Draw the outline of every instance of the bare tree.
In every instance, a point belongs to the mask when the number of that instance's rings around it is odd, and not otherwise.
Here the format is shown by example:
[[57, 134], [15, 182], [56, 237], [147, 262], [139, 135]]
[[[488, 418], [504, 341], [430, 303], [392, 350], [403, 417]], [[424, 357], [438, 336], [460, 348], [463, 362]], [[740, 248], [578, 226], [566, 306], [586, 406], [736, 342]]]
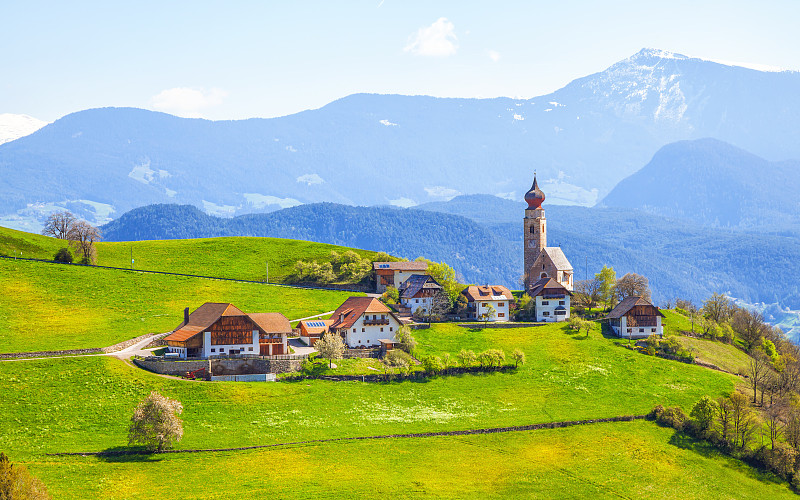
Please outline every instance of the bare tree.
[[0, 499], [6, 500], [49, 500], [50, 497], [44, 484], [38, 479], [30, 475], [26, 467], [18, 464], [12, 464], [9, 459], [4, 453], [0, 453]]
[[749, 383], [753, 391], [753, 404], [757, 403], [757, 390], [761, 387], [763, 395], [762, 383], [764, 383], [770, 370], [769, 358], [763, 353], [758, 351], [749, 359], [748, 370]]
[[450, 308], [450, 300], [447, 294], [442, 291], [438, 291], [431, 299], [431, 304], [428, 313], [428, 318], [429, 324], [434, 319], [440, 319]]
[[784, 429], [784, 435], [786, 440], [792, 447], [796, 449], [800, 448], [800, 411], [795, 405], [787, 407], [786, 419]]
[[577, 281], [575, 284], [575, 288], [574, 297], [577, 305], [587, 309], [595, 307], [600, 300], [601, 290], [601, 284], [599, 279], [595, 278], [594, 279]]
[[730, 429], [732, 422], [732, 416], [733, 408], [729, 398], [720, 397], [717, 401], [717, 421], [720, 427], [723, 439], [728, 440], [730, 433]]
[[710, 319], [717, 323], [719, 323], [728, 319], [732, 313], [732, 305], [730, 300], [725, 295], [714, 293], [709, 299], [705, 301], [702, 309], [705, 317]]
[[69, 234], [77, 220], [77, 219], [70, 211], [64, 211], [60, 212], [54, 212], [49, 215], [42, 230], [42, 235], [51, 236], [60, 239], [68, 239]]
[[648, 279], [644, 276], [634, 273], [627, 273], [616, 281], [616, 286], [615, 288], [618, 299], [620, 301], [629, 296], [639, 296], [649, 301], [651, 300], [651, 296]]
[[160, 452], [173, 446], [175, 442], [180, 441], [183, 435], [182, 421], [178, 415], [182, 413], [183, 407], [181, 403], [164, 396], [153, 390], [137, 407], [131, 420], [131, 424], [129, 428], [129, 445], [138, 443], [144, 445], [148, 450]]
[[739, 441], [740, 437], [745, 438], [748, 434], [746, 429], [749, 425], [751, 410], [748, 404], [748, 398], [744, 395], [738, 392], [734, 392], [728, 399], [730, 406], [730, 422], [734, 439], [733, 443], [735, 447]]
[[787, 405], [782, 401], [778, 401], [768, 407], [764, 414], [765, 423], [768, 430], [771, 444], [771, 449], [775, 450], [775, 443], [782, 434], [786, 424], [787, 414]]
[[78, 221], [73, 224], [67, 236], [79, 254], [82, 255], [82, 263], [87, 264], [91, 264], [95, 262], [96, 256], [96, 250], [94, 243], [101, 240], [100, 231], [86, 221]]
[[764, 332], [765, 326], [762, 314], [758, 312], [748, 310], [743, 308], [739, 308], [734, 315], [732, 325], [734, 329], [739, 335], [744, 343], [747, 350], [750, 351], [755, 347], [761, 344], [761, 340]]

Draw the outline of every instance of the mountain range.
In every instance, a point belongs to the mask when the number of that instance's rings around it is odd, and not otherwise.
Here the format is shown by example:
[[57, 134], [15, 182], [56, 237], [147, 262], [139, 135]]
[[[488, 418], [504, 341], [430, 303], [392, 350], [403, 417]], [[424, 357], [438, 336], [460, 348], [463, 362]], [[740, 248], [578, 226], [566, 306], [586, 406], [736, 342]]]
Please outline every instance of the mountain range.
[[460, 194], [485, 193], [517, 200], [529, 185], [535, 169], [551, 203], [592, 205], [605, 198], [620, 181], [640, 169], [662, 146], [680, 140], [715, 137], [774, 162], [800, 157], [800, 94], [800, 72], [764, 72], [706, 61], [646, 48], [603, 71], [576, 80], [550, 94], [529, 99], [452, 99], [415, 96], [355, 94], [318, 109], [279, 118], [211, 122], [128, 108], [93, 109], [68, 115], [28, 136], [0, 145], [0, 224], [35, 231], [43, 216], [56, 207], [66, 207], [99, 224], [136, 207], [156, 203], [192, 204], [211, 214], [231, 216], [325, 201], [351, 205], [390, 205], [407, 206], [447, 200]]
[[31, 134], [48, 124], [46, 122], [27, 115], [4, 113], [0, 115], [0, 145]]

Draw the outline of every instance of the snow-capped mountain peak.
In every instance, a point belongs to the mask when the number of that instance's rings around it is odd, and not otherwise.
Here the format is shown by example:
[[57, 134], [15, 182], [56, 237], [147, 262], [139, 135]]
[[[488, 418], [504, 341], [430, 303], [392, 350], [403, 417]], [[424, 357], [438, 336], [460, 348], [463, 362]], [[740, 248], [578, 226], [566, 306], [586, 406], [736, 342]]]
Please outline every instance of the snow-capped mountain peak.
[[0, 116], [0, 145], [31, 134], [36, 131], [45, 126], [48, 122], [43, 121], [27, 115], [19, 114], [2, 113]]

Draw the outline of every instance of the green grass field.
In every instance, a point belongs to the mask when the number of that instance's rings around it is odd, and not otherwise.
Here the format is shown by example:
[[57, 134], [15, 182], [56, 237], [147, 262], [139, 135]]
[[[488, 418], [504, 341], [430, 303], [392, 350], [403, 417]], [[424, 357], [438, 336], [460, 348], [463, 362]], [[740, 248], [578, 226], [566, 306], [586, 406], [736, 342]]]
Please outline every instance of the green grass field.
[[170, 331], [182, 321], [184, 307], [196, 308], [205, 302], [230, 302], [246, 312], [280, 312], [293, 319], [333, 310], [348, 297], [350, 293], [322, 290], [305, 290], [286, 287], [93, 268], [0, 259], [0, 287], [3, 291], [3, 299], [0, 303], [0, 352], [20, 352], [103, 347], [147, 333]]
[[656, 402], [688, 408], [701, 394], [719, 395], [732, 389], [735, 377], [703, 368], [637, 354], [620, 347], [594, 331], [587, 338], [571, 334], [560, 325], [521, 329], [464, 330], [449, 324], [418, 332], [421, 353], [456, 352], [462, 345], [479, 351], [488, 346], [524, 349], [529, 362], [516, 372], [441, 377], [422, 382], [375, 383], [310, 381], [283, 383], [211, 383], [171, 380], [145, 372], [112, 358], [85, 358], [0, 362], [0, 407], [0, 448], [24, 463], [50, 487], [56, 498], [234, 498], [251, 493], [309, 499], [328, 491], [337, 499], [355, 495], [457, 497], [471, 496], [648, 496], [697, 498], [740, 497], [737, 488], [746, 484], [748, 495], [789, 496], [785, 485], [649, 422], [606, 424], [576, 428], [495, 435], [313, 444], [247, 452], [199, 454], [132, 459], [102, 459], [87, 457], [45, 457], [45, 453], [65, 451], [98, 451], [125, 446], [127, 422], [137, 402], [154, 388], [184, 403], [185, 436], [178, 448], [217, 448], [355, 436], [496, 427], [647, 412]]
[[[305, 241], [274, 238], [228, 237], [184, 240], [169, 240], [126, 242], [101, 242], [97, 244], [97, 265], [130, 268], [132, 254], [135, 269], [160, 271], [258, 281], [265, 280], [269, 264], [269, 282], [281, 283], [290, 274], [297, 260], [316, 260], [323, 263], [330, 260], [331, 251], [343, 252], [353, 250], [363, 257], [373, 257], [375, 252]], [[67, 246], [66, 242], [43, 236], [0, 227], [0, 255], [21, 255], [28, 258], [52, 259], [58, 249]]]

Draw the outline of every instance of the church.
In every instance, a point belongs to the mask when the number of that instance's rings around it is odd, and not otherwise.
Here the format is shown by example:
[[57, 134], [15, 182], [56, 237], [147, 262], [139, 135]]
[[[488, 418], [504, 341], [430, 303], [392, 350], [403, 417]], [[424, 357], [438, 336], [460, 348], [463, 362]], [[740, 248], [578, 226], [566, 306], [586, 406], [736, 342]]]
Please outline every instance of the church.
[[574, 274], [572, 266], [560, 247], [547, 247], [547, 232], [545, 212], [542, 205], [546, 197], [538, 185], [535, 173], [532, 188], [523, 196], [529, 207], [525, 208], [524, 223], [524, 281], [525, 289], [529, 294], [537, 288], [537, 284], [543, 280], [551, 280], [565, 288], [568, 292], [572, 292], [574, 283]]

